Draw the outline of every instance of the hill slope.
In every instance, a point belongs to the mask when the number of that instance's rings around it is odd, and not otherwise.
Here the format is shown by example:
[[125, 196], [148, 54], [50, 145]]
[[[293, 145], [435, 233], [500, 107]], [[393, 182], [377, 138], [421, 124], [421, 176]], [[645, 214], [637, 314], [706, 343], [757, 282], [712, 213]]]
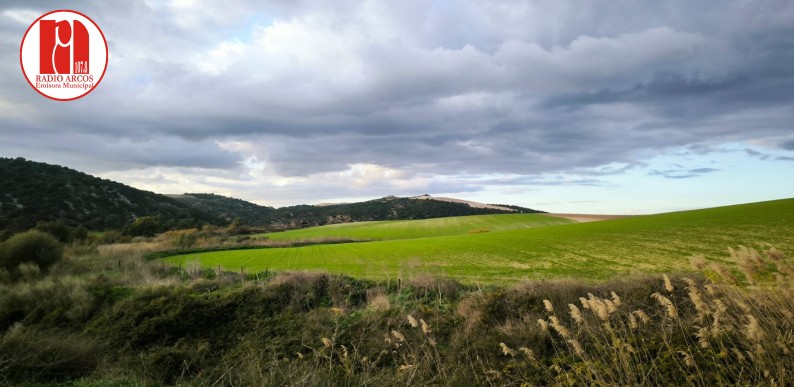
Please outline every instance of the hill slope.
[[194, 208], [210, 212], [229, 221], [238, 218], [245, 224], [255, 226], [265, 226], [275, 230], [298, 229], [324, 225], [357, 222], [392, 220], [425, 219], [473, 215], [513, 213], [517, 212], [530, 213], [538, 213], [539, 211], [521, 207], [503, 208], [484, 208], [474, 207], [464, 202], [453, 202], [438, 200], [416, 200], [409, 198], [386, 197], [363, 202], [319, 205], [301, 205], [278, 208], [265, 207], [237, 199], [211, 194], [190, 194], [169, 196]]
[[409, 199], [420, 200], [430, 200], [466, 204], [474, 208], [486, 208], [500, 210], [507, 212], [521, 212], [522, 207], [500, 205], [492, 204], [487, 204], [476, 202], [452, 198], [444, 197], [436, 197], [426, 194], [412, 197]]
[[83, 225], [91, 229], [120, 229], [135, 218], [145, 216], [161, 216], [176, 225], [191, 226], [202, 223], [216, 223], [220, 222], [217, 218], [205, 212], [192, 208], [170, 198], [150, 192], [137, 189], [115, 182], [99, 178], [64, 167], [20, 159], [0, 158], [0, 229], [23, 230], [34, 226], [39, 221], [61, 220], [70, 225]]
[[293, 240], [335, 238], [358, 240], [381, 240], [422, 238], [466, 234], [471, 234], [518, 229], [522, 229], [572, 223], [572, 220], [540, 214], [499, 214], [497, 215], [481, 215], [412, 220], [362, 222], [339, 224], [274, 233], [264, 234], [268, 238], [274, 240]]
[[193, 208], [210, 213], [228, 222], [238, 219], [245, 225], [258, 226], [264, 226], [269, 225], [273, 214], [276, 210], [271, 207], [262, 206], [239, 199], [214, 194], [196, 193], [188, 193], [181, 195], [164, 195], [179, 201]]
[[755, 246], [761, 243], [770, 243], [790, 256], [794, 251], [794, 198], [774, 201], [717, 208], [584, 223], [568, 224], [518, 230], [426, 238], [255, 250], [229, 251], [184, 255], [167, 258], [168, 262], [176, 263], [199, 259], [206, 266], [244, 267], [251, 271], [269, 270], [321, 270], [370, 278], [392, 278], [424, 272], [449, 275], [465, 281], [510, 282], [528, 278], [574, 277], [578, 278], [601, 279], [633, 273], [668, 272], [690, 269], [689, 258], [697, 253], [711, 260], [723, 260], [727, 247], [741, 245]]
[[277, 209], [219, 195], [196, 193], [177, 195], [162, 195], [129, 187], [123, 184], [99, 178], [64, 167], [20, 159], [0, 158], [0, 229], [21, 230], [33, 227], [39, 221], [61, 220], [70, 225], [83, 225], [91, 229], [120, 229], [138, 217], [153, 216], [161, 218], [163, 226], [185, 228], [207, 223], [224, 224], [238, 218], [243, 224], [277, 230], [295, 229], [330, 224], [365, 221], [434, 218], [456, 216], [520, 212], [533, 213], [540, 211], [519, 207], [501, 208], [477, 208], [463, 202], [455, 202], [389, 197], [362, 202], [322, 206], [300, 205]]
[[513, 209], [475, 208], [465, 203], [431, 200], [417, 200], [410, 198], [401, 198], [392, 196], [358, 203], [332, 204], [320, 206], [314, 206], [304, 205], [280, 208], [274, 212], [271, 221], [273, 225], [292, 226], [288, 228], [305, 227], [339, 223], [370, 221], [395, 220], [425, 219], [460, 216], [513, 213], [519, 209], [525, 213], [537, 213], [541, 211], [517, 207]]

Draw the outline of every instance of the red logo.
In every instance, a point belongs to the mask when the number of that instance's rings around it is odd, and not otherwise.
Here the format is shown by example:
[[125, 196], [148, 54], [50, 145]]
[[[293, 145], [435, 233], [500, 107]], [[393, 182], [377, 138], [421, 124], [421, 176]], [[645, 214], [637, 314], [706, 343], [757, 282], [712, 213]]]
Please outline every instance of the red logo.
[[41, 94], [54, 100], [67, 101], [81, 98], [93, 90], [99, 83], [104, 75], [107, 66], [108, 56], [107, 44], [103, 33], [93, 20], [78, 12], [67, 10], [51, 11], [43, 15], [33, 22], [24, 35], [20, 49], [20, 62], [23, 73], [30, 85]]

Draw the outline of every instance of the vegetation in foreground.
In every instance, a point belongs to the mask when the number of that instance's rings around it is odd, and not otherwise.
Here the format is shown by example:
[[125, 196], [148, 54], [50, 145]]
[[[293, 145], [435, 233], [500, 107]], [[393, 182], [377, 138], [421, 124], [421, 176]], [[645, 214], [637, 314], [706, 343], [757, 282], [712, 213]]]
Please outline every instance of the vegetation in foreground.
[[164, 247], [160, 242], [98, 246], [68, 245], [64, 259], [40, 268], [35, 262], [49, 254], [21, 259], [6, 245], [21, 243], [15, 236], [0, 246], [4, 262], [23, 262], [14, 270], [5, 270], [0, 288], [0, 384], [62, 383], [80, 386], [103, 385], [497, 385], [646, 384], [651, 385], [784, 384], [792, 379], [794, 340], [794, 300], [791, 287], [794, 265], [780, 250], [767, 246], [758, 250], [739, 246], [726, 256], [736, 270], [694, 256], [691, 263], [700, 271], [666, 276], [646, 276], [596, 283], [568, 280], [526, 282], [509, 288], [497, 286], [481, 288], [423, 275], [378, 283], [316, 272], [251, 274], [208, 270], [192, 263], [181, 270], [143, 259], [144, 253]]
[[[616, 275], [629, 275], [689, 270], [688, 257], [694, 254], [703, 255], [708, 261], [723, 262], [725, 246], [765, 242], [785, 249], [794, 246], [794, 199], [781, 200], [733, 206], [584, 223], [555, 225], [507, 230], [491, 229], [487, 232], [470, 232], [465, 228], [458, 229], [456, 235], [402, 239], [369, 242], [256, 250], [226, 251], [180, 255], [168, 258], [166, 262], [177, 265], [199, 260], [204, 267], [259, 272], [267, 270], [319, 270], [377, 280], [384, 280], [419, 272], [450, 277], [462, 282], [504, 284], [530, 279], [568, 278], [605, 280]], [[310, 235], [314, 238], [326, 237], [379, 235], [383, 238], [399, 238], [406, 234], [405, 225], [427, 224], [427, 222], [405, 222], [325, 227], [290, 232], [285, 235]], [[546, 218], [545, 215], [493, 215], [498, 219]]]

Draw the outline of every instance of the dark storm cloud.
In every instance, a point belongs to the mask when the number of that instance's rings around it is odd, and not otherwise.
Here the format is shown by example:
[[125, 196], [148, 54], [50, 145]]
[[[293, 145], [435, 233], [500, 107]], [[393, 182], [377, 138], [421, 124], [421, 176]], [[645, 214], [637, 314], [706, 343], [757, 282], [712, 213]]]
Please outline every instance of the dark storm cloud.
[[772, 156], [771, 155], [760, 152], [753, 149], [747, 148], [746, 147], [745, 152], [745, 153], [753, 157], [757, 157], [762, 160], [766, 160], [770, 158]]
[[[794, 117], [794, 5], [789, 0], [748, 2], [730, 1], [717, 7], [686, 1], [620, 1], [598, 4], [491, 2], [429, 3], [422, 1], [384, 2], [372, 8], [352, 0], [329, 6], [322, 1], [272, 2], [251, 6], [242, 2], [204, 3], [192, 7], [189, 2], [92, 2], [76, 6], [102, 26], [110, 46], [110, 64], [103, 83], [88, 97], [66, 104], [45, 100], [28, 87], [18, 68], [18, 43], [27, 26], [24, 10], [38, 13], [62, 7], [59, 2], [6, 1], [0, 9], [0, 154], [95, 165], [95, 171], [160, 166], [233, 169], [249, 157], [256, 157], [281, 176], [303, 176], [343, 170], [356, 163], [373, 164], [415, 174], [512, 174], [526, 176], [565, 171], [591, 176], [617, 174], [644, 166], [637, 152], [685, 146], [695, 155], [719, 149], [707, 144], [790, 136]], [[668, 178], [689, 178], [717, 171], [701, 169], [650, 172]], [[543, 179], [520, 178], [520, 184], [551, 184]], [[586, 178], [564, 184], [602, 184], [597, 180]], [[792, 139], [780, 144], [783, 149], [794, 149]], [[628, 169], [604, 167], [616, 162]]]

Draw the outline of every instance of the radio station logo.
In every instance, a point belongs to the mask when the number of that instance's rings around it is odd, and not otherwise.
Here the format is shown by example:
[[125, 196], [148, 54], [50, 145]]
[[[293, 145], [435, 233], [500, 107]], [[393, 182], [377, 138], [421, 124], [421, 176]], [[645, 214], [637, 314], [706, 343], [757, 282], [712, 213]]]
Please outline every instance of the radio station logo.
[[48, 98], [60, 101], [68, 101], [80, 98], [91, 92], [100, 82], [107, 68], [108, 56], [107, 42], [99, 26], [92, 20], [79, 12], [68, 10], [58, 10], [44, 14], [33, 22], [24, 35], [20, 48], [20, 63], [24, 75], [29, 84], [38, 92]]

